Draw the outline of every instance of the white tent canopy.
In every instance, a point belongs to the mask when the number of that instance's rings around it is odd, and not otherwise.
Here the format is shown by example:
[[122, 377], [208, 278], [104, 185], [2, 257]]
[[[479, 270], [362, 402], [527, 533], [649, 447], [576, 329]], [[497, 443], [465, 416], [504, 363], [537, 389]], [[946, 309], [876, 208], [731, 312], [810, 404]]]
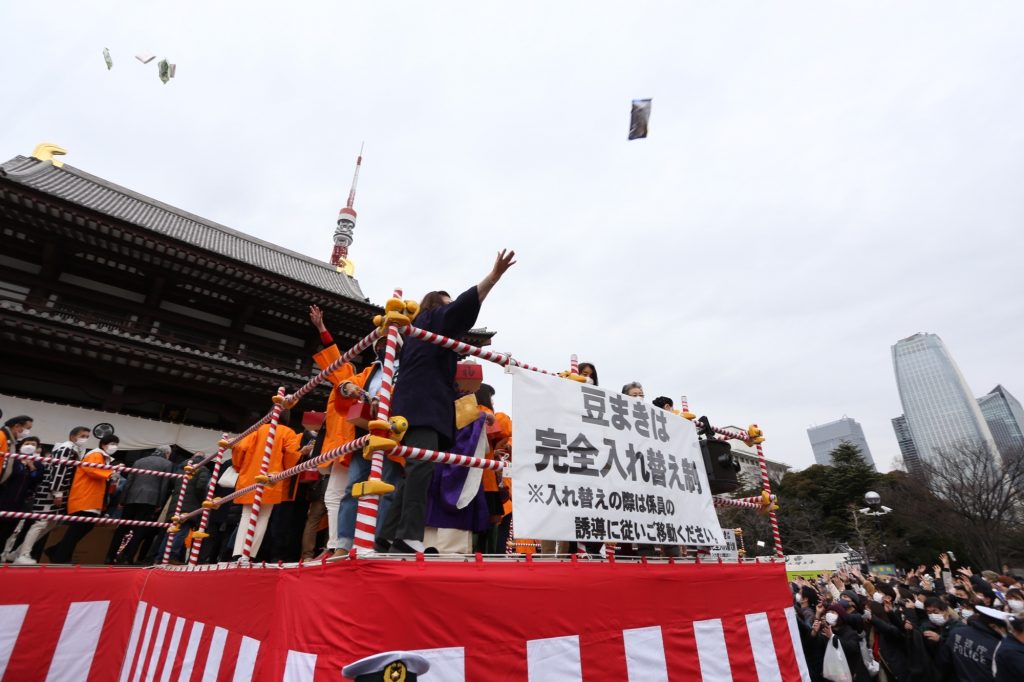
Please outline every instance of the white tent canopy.
[[138, 450], [151, 449], [161, 445], [176, 445], [190, 452], [201, 451], [212, 452], [222, 434], [214, 430], [144, 418], [4, 395], [0, 394], [0, 408], [3, 412], [3, 421], [18, 415], [27, 415], [33, 418], [32, 434], [40, 438], [42, 442], [54, 444], [66, 441], [70, 429], [76, 426], [87, 426], [91, 429], [97, 424], [106, 422], [113, 425], [120, 440], [119, 447], [123, 450]]

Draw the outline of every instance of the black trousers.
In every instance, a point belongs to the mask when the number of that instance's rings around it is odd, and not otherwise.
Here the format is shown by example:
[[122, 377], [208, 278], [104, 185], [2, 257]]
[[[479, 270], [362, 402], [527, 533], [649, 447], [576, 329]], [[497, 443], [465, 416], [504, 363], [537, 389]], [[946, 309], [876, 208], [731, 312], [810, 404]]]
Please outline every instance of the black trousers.
[[[60, 541], [46, 550], [47, 555], [53, 563], [70, 563], [75, 549], [79, 541], [92, 531], [96, 524], [88, 522], [74, 522], [69, 524], [67, 531]], [[96, 518], [101, 514], [94, 512], [80, 511], [75, 513], [71, 516], [76, 516]]]
[[[136, 552], [144, 540], [155, 534], [158, 529], [154, 528], [125, 525], [118, 525], [107, 552], [106, 562], [111, 563], [119, 558], [127, 563], [134, 563]], [[160, 509], [154, 505], [134, 503], [124, 505], [121, 518], [128, 520], [154, 521]], [[121, 543], [128, 532], [132, 532], [132, 536], [123, 552], [118, 552]]]
[[[435, 466], [433, 462], [418, 460], [407, 460], [403, 477], [396, 486], [389, 514], [381, 530], [381, 535], [388, 541], [399, 539], [422, 541], [424, 536], [427, 497]], [[403, 445], [433, 450], [440, 450], [440, 435], [430, 427], [410, 427], [402, 441]]]

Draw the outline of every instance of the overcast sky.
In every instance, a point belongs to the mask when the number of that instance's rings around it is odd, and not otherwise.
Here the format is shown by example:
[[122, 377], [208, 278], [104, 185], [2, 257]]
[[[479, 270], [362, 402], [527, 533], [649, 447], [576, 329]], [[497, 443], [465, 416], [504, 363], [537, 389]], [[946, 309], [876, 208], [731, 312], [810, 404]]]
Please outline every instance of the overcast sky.
[[[484, 276], [500, 246], [515, 247], [521, 259], [486, 301], [479, 322], [499, 331], [493, 346], [532, 364], [560, 370], [573, 352], [598, 366], [603, 387], [641, 380], [648, 396], [688, 394], [694, 410], [721, 424], [761, 424], [768, 457], [802, 467], [813, 462], [805, 428], [847, 415], [860, 421], [881, 470], [899, 453], [889, 420], [902, 412], [891, 366], [890, 345], [919, 330], [940, 334], [978, 396], [1000, 383], [1024, 399], [1024, 276], [1021, 269], [1024, 161], [1024, 5], [1020, 2], [815, 2], [476, 2], [121, 2], [2, 3], [0, 157], [27, 154], [44, 139], [68, 149], [67, 163], [197, 214], [326, 261], [337, 212], [345, 201], [359, 144], [366, 140], [353, 258], [364, 293], [380, 304], [397, 285], [414, 298], [435, 287], [460, 292]], [[630, 99], [653, 97], [649, 139], [627, 142]], [[166, 85], [132, 56], [143, 50], [177, 63], [177, 77]], [[488, 369], [502, 402], [511, 392], [506, 378]], [[113, 71], [103, 66], [102, 48], [113, 54]]]

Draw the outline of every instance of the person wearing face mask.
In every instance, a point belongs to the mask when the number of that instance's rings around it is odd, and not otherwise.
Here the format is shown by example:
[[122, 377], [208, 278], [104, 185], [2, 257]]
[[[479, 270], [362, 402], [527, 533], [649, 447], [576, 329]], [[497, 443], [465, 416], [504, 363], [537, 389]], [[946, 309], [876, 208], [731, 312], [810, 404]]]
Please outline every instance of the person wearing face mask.
[[948, 637], [952, 629], [962, 626], [958, 616], [940, 597], [927, 597], [924, 602], [927, 620], [922, 623], [920, 627], [927, 651], [933, 659], [937, 656], [940, 649]]
[[870, 620], [872, 635], [872, 650], [876, 652], [880, 664], [890, 682], [906, 682], [912, 679], [907, 653], [907, 645], [901, 616], [897, 610], [895, 590], [891, 586], [879, 584], [864, 616]]
[[592, 363], [586, 362], [581, 362], [579, 365], [579, 374], [585, 378], [587, 384], [598, 386], [598, 376], [596, 368]]
[[1008, 611], [1018, 618], [1024, 618], [1024, 592], [1017, 588], [1010, 588], [1005, 595], [1005, 601]]
[[[21, 512], [25, 510], [26, 504], [43, 475], [43, 466], [36, 461], [11, 457], [9, 465], [11, 472], [5, 484], [0, 487], [0, 510]], [[0, 545], [7, 545], [19, 523], [19, 519], [7, 518], [0, 518]], [[39, 438], [30, 435], [19, 442], [17, 450], [20, 454], [27, 455], [41, 454]]]
[[15, 452], [14, 448], [20, 440], [30, 436], [33, 423], [33, 419], [26, 415], [20, 415], [7, 420], [0, 430], [0, 484], [4, 484], [12, 472], [11, 464], [14, 460], [6, 457], [6, 453]]
[[[68, 497], [66, 513], [73, 516], [92, 517], [99, 517], [103, 515], [105, 494], [114, 472], [108, 469], [79, 466], [75, 472]], [[64, 536], [58, 543], [47, 548], [45, 552], [53, 563], [70, 563], [75, 549], [79, 541], [92, 531], [96, 524], [87, 522], [70, 523]], [[112, 434], [100, 439], [99, 447], [83, 456], [82, 461], [100, 464], [111, 464], [118, 447], [120, 439]]]
[[[65, 513], [65, 503], [72, 484], [75, 467], [57, 462], [46, 466], [41, 480], [35, 489], [31, 509], [32, 513]], [[5, 551], [4, 559], [20, 565], [31, 565], [37, 563], [31, 554], [37, 541], [56, 526], [56, 522], [46, 519], [39, 519], [34, 521], [26, 521], [20, 534], [14, 534], [14, 547]], [[78, 460], [85, 451], [90, 432], [89, 427], [75, 426], [69, 433], [69, 439], [56, 445], [51, 452], [51, 457], [61, 460]]]
[[842, 648], [854, 682], [871, 682], [872, 677], [865, 664], [861, 651], [861, 635], [859, 631], [862, 627], [862, 622], [854, 604], [847, 599], [843, 598], [836, 601], [824, 615], [824, 621], [833, 634], [837, 637]]

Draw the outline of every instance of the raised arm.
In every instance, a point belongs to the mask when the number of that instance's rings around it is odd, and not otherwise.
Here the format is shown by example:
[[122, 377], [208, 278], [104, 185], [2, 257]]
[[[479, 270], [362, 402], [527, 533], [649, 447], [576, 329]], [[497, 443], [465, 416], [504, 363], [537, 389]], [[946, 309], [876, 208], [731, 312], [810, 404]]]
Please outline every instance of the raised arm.
[[504, 249], [498, 253], [493, 267], [489, 274], [477, 285], [479, 300], [482, 303], [490, 291], [508, 269], [516, 263], [514, 250], [507, 251]]

